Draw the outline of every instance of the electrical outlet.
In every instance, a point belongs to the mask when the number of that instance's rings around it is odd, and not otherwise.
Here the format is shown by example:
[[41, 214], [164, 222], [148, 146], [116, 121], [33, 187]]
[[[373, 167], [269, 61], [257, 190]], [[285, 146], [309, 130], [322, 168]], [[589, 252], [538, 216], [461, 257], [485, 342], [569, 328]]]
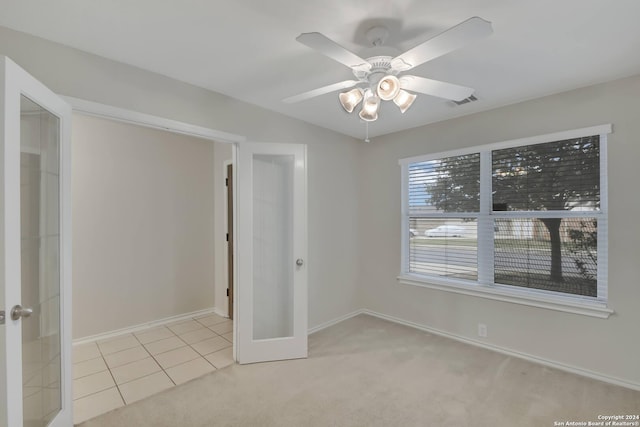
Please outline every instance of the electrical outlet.
[[479, 323], [478, 326], [478, 336], [481, 337], [486, 338], [487, 336], [487, 325], [485, 324]]

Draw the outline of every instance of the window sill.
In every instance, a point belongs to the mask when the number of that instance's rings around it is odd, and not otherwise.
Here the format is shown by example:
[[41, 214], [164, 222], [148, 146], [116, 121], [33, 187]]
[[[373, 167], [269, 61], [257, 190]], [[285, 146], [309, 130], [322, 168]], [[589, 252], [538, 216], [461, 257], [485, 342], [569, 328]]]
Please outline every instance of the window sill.
[[537, 295], [530, 292], [524, 292], [517, 289], [512, 290], [501, 287], [496, 287], [477, 284], [473, 285], [451, 279], [427, 278], [418, 275], [406, 274], [397, 277], [400, 284], [419, 286], [437, 290], [484, 298], [529, 306], [582, 315], [606, 319], [615, 312], [603, 303], [581, 300], [577, 298], [548, 296], [543, 294]]

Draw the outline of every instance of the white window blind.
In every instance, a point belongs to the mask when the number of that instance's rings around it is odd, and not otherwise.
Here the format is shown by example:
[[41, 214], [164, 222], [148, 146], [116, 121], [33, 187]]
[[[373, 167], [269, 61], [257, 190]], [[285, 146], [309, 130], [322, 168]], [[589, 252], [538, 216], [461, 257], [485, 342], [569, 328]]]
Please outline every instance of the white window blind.
[[511, 148], [492, 151], [492, 186], [494, 210], [540, 211], [585, 210], [599, 210], [600, 196], [599, 135], [587, 137]]
[[455, 156], [416, 163], [409, 165], [409, 206], [414, 213], [472, 212], [478, 212], [480, 207], [479, 203], [480, 191], [480, 157], [479, 152], [465, 155]]
[[588, 300], [606, 301], [607, 229], [606, 198], [606, 134], [587, 134], [556, 140], [538, 140], [534, 143], [488, 146], [467, 152], [445, 153], [436, 156], [403, 163], [405, 184], [403, 227], [406, 233], [403, 252], [403, 272], [415, 277], [438, 278], [472, 286], [480, 285]]
[[477, 258], [477, 223], [480, 206], [480, 156], [477, 152], [464, 155], [454, 156], [411, 164], [409, 168], [409, 229], [410, 239], [408, 269], [412, 273], [476, 280], [478, 275]]
[[493, 207], [497, 230], [494, 237], [494, 279], [496, 283], [545, 290], [586, 297], [598, 298], [598, 226], [600, 214], [600, 140], [598, 135], [492, 151], [492, 183]]

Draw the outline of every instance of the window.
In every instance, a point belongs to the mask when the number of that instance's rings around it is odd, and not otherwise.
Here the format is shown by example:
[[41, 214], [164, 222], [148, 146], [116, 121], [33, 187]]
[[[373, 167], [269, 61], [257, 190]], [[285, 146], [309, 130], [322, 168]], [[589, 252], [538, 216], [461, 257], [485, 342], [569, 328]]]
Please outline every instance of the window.
[[610, 131], [609, 125], [479, 147], [472, 149], [401, 160], [403, 181], [403, 237], [401, 282], [428, 285], [442, 289], [509, 299], [525, 303], [535, 302], [567, 307], [588, 307], [593, 308], [600, 317], [608, 317], [606, 276], [607, 256], [606, 169], [606, 136]]

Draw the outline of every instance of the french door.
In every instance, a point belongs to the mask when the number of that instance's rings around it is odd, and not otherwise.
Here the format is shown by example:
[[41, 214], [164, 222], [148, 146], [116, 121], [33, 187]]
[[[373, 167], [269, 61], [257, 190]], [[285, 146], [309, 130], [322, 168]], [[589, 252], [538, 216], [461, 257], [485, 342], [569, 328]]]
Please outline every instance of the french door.
[[238, 217], [237, 232], [236, 282], [238, 295], [236, 301], [236, 360], [240, 363], [247, 363], [307, 357], [307, 276], [306, 145], [296, 144], [247, 143], [238, 143], [237, 164], [237, 207]]
[[69, 140], [71, 109], [66, 103], [9, 59], [0, 56], [0, 312], [0, 425], [12, 427], [67, 427], [72, 425], [71, 372], [71, 326], [70, 173], [70, 153]]

